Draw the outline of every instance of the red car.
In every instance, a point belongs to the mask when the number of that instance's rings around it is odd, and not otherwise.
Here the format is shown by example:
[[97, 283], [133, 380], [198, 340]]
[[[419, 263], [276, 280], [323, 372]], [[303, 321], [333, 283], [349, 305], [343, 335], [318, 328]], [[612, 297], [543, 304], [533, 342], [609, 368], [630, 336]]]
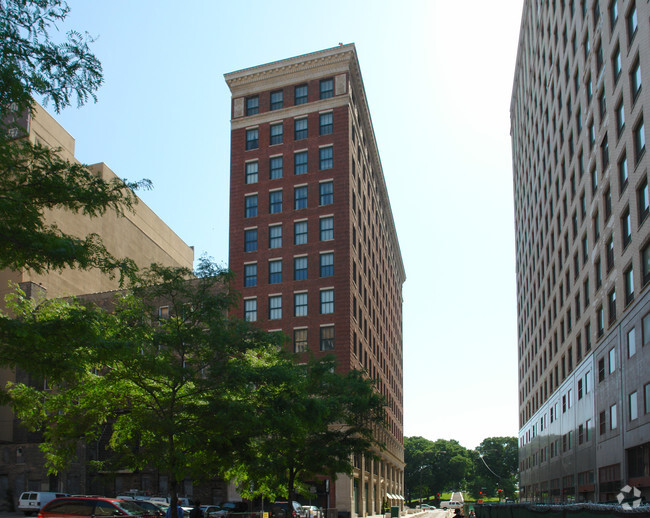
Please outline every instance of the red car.
[[112, 517], [119, 516], [143, 518], [148, 518], [147, 512], [134, 501], [121, 500], [112, 498], [96, 497], [63, 497], [52, 500], [43, 507], [38, 514], [38, 518], [88, 517]]

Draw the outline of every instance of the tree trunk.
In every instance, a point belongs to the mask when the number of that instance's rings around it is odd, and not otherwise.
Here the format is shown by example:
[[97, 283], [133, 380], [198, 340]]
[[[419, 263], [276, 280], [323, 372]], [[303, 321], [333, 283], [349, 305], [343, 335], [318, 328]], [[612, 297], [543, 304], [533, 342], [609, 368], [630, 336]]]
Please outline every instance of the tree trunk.
[[169, 480], [170, 478], [170, 493], [171, 499], [170, 497], [171, 518], [179, 518], [177, 513], [178, 507], [177, 486], [178, 484], [174, 476], [170, 474]]

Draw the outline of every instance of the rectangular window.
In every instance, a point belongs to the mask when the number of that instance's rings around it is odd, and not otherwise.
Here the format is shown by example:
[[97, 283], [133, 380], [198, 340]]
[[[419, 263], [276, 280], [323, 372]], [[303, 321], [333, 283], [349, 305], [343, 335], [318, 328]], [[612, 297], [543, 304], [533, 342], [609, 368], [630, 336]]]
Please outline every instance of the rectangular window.
[[304, 209], [308, 207], [307, 202], [308, 191], [307, 186], [299, 186], [294, 188], [294, 210]]
[[270, 158], [270, 179], [278, 179], [282, 178], [283, 174], [283, 156], [279, 156]]
[[319, 149], [319, 166], [320, 170], [325, 170], [333, 168], [333, 146], [322, 148]]
[[252, 287], [257, 285], [257, 263], [253, 264], [248, 264], [244, 265], [244, 287]]
[[624, 273], [625, 298], [625, 302], [626, 306], [630, 304], [634, 299], [634, 283], [633, 268], [631, 265]]
[[245, 243], [245, 252], [251, 252], [257, 250], [257, 229], [249, 229], [244, 231]]
[[269, 284], [276, 284], [282, 282], [282, 260], [271, 260], [268, 262], [269, 266]]
[[650, 242], [644, 246], [641, 252], [642, 281], [644, 287], [650, 280]]
[[334, 289], [324, 289], [320, 291], [320, 314], [330, 314], [334, 312]]
[[612, 31], [618, 19], [618, 13], [617, 0], [612, 0], [609, 6], [610, 27]]
[[324, 99], [328, 98], [333, 97], [334, 93], [334, 84], [333, 79], [325, 79], [320, 81], [320, 99]]
[[325, 326], [320, 328], [320, 350], [324, 351], [327, 350], [334, 350], [334, 326]]
[[283, 140], [283, 126], [282, 122], [277, 124], [272, 124], [270, 127], [270, 144], [273, 145], [282, 144]]
[[627, 163], [626, 154], [624, 153], [621, 159], [618, 164], [619, 180], [619, 192], [621, 195], [627, 186], [628, 182], [628, 167]]
[[282, 225], [277, 225], [269, 226], [269, 249], [279, 248], [283, 247], [282, 246]]
[[626, 20], [628, 40], [630, 44], [633, 40], [637, 32], [638, 26], [638, 22], [637, 13], [636, 9], [635, 2], [632, 2], [633, 6], [626, 16]]
[[621, 217], [620, 224], [621, 222], [621, 228], [623, 247], [624, 249], [631, 241], [631, 219], [629, 207], [626, 207]]
[[320, 225], [319, 232], [320, 237], [320, 241], [326, 241], [334, 239], [333, 230], [333, 217], [333, 216], [320, 218], [319, 225]]
[[269, 213], [271, 214], [282, 213], [282, 190], [278, 190], [269, 192]]
[[294, 222], [294, 245], [299, 245], [308, 243], [307, 226], [307, 221]]
[[245, 183], [248, 184], [256, 183], [258, 180], [258, 162], [250, 162], [245, 164]]
[[294, 257], [294, 280], [298, 281], [302, 280], [306, 280], [308, 277], [308, 260], [306, 256], [300, 257]]
[[611, 188], [608, 185], [603, 194], [603, 202], [605, 209], [605, 221], [608, 221], [611, 216], [612, 210]]
[[592, 427], [592, 420], [590, 419], [588, 419], [585, 424], [585, 442], [587, 442], [589, 441], [591, 437], [591, 433], [590, 431]]
[[320, 253], [320, 277], [326, 277], [333, 276], [334, 272], [334, 254], [331, 252], [327, 253]]
[[294, 316], [297, 317], [308, 316], [308, 293], [294, 293]]
[[630, 83], [632, 96], [635, 101], [642, 87], [642, 79], [641, 75], [640, 62], [638, 56], [632, 67], [630, 73]]
[[620, 77], [622, 68], [621, 57], [620, 47], [621, 46], [617, 45], [613, 56], [612, 57], [612, 69], [614, 76], [614, 83], [616, 83]]
[[323, 113], [319, 115], [319, 134], [322, 135], [331, 134], [333, 131], [333, 115], [332, 111], [327, 113]]
[[633, 391], [629, 396], [629, 420], [632, 421], [638, 419], [638, 398], [637, 391]]
[[246, 150], [258, 149], [259, 145], [259, 132], [257, 128], [246, 130]]
[[610, 424], [610, 429], [613, 430], [617, 428], [617, 406], [618, 405], [615, 404], [611, 405], [609, 410]]
[[643, 155], [645, 151], [645, 138], [644, 121], [642, 116], [640, 121], [635, 127], [633, 136], [634, 140], [635, 158], [637, 164]]
[[614, 288], [608, 294], [609, 326], [615, 321], [616, 317], [616, 293]]
[[627, 336], [627, 348], [628, 358], [630, 358], [635, 355], [636, 351], [635, 330], [635, 328], [632, 328], [628, 331]]
[[308, 136], [308, 118], [303, 118], [301, 119], [295, 119], [294, 124], [295, 122], [294, 131], [294, 139], [297, 140], [306, 139]]
[[622, 98], [616, 108], [616, 117], [617, 135], [620, 139], [625, 126], [625, 121], [624, 106]]
[[299, 85], [294, 88], [294, 104], [297, 105], [304, 104], [308, 102], [308, 85]]
[[321, 182], [319, 185], [319, 203], [321, 206], [328, 205], [333, 203], [333, 181], [328, 181], [326, 182]]
[[644, 413], [646, 414], [650, 413], [650, 383], [649, 383], [644, 386]]
[[648, 215], [650, 211], [650, 201], [648, 183], [647, 179], [644, 179], [642, 183], [637, 190], [638, 219], [638, 225], [640, 226], [641, 222], [645, 220]]
[[279, 294], [275, 296], [269, 296], [269, 320], [276, 320], [282, 318], [282, 298]]
[[258, 195], [249, 195], [245, 197], [245, 217], [248, 218], [257, 216], [258, 202]]
[[606, 415], [605, 411], [601, 411], [599, 415], [599, 431], [600, 435], [604, 435], [606, 431]]
[[270, 101], [270, 107], [271, 111], [276, 110], [283, 108], [283, 93], [282, 89], [277, 91], [271, 92]]
[[598, 335], [599, 337], [603, 335], [604, 333], [604, 311], [602, 306], [599, 306], [597, 310], [597, 315]]
[[609, 365], [609, 372], [610, 374], [614, 373], [614, 372], [616, 368], [616, 354], [615, 348], [611, 348], [608, 353]]
[[251, 322], [255, 322], [257, 319], [257, 299], [244, 299], [244, 317], [246, 321]]
[[294, 174], [298, 175], [300, 174], [304, 174], [308, 172], [308, 156], [307, 151], [301, 151], [303, 152], [298, 152], [294, 154]]
[[606, 257], [607, 261], [607, 271], [609, 272], [613, 269], [614, 265], [614, 247], [613, 236], [608, 239], [606, 246], [607, 248], [607, 253]]
[[259, 97], [257, 96], [253, 96], [246, 99], [246, 114], [247, 116], [257, 114], [259, 111]]
[[294, 353], [305, 352], [308, 350], [308, 329], [294, 329]]
[[598, 372], [599, 382], [603, 382], [605, 378], [605, 360], [604, 358], [600, 358], [598, 362]]

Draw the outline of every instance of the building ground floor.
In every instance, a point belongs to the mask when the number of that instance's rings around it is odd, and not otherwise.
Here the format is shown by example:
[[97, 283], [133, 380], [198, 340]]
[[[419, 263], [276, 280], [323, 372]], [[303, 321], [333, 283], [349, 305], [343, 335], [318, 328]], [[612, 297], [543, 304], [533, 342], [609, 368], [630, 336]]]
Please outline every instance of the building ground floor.
[[600, 336], [594, 346], [564, 378], [562, 382], [519, 432], [520, 500], [525, 501], [549, 503], [560, 502], [613, 502], [622, 498], [633, 501], [640, 498], [650, 500], [650, 290], [646, 290], [638, 300], [628, 306], [620, 319]]

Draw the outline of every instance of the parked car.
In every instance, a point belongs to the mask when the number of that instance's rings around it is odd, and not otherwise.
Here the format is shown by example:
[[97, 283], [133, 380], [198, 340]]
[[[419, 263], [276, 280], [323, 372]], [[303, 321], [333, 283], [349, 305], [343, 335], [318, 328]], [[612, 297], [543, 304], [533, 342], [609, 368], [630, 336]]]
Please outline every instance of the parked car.
[[112, 498], [82, 497], [63, 497], [52, 500], [48, 503], [39, 511], [38, 518], [69, 518], [82, 517], [109, 516], [113, 517], [120, 516], [124, 516], [142, 518], [150, 518], [150, 515], [145, 514], [145, 510], [132, 500], [120, 500]]
[[203, 510], [204, 514], [204, 518], [215, 518], [223, 515], [224, 513], [227, 514], [227, 511], [222, 512], [221, 506], [216, 505], [201, 505], [201, 509]]
[[157, 504], [153, 502], [146, 500], [137, 499], [133, 501], [145, 510], [148, 516], [156, 517], [161, 518], [165, 516], [166, 512], [166, 507], [164, 508]]
[[69, 496], [65, 493], [49, 492], [40, 492], [35, 491], [31, 492], [24, 492], [19, 496], [18, 510], [23, 512], [27, 516], [37, 512], [47, 503], [56, 498], [60, 497]]
[[[271, 504], [270, 511], [270, 518], [299, 518], [302, 508], [301, 504], [299, 502], [295, 501], [292, 502], [290, 507], [287, 501], [274, 502], [276, 503]], [[292, 511], [288, 512], [289, 508]]]

